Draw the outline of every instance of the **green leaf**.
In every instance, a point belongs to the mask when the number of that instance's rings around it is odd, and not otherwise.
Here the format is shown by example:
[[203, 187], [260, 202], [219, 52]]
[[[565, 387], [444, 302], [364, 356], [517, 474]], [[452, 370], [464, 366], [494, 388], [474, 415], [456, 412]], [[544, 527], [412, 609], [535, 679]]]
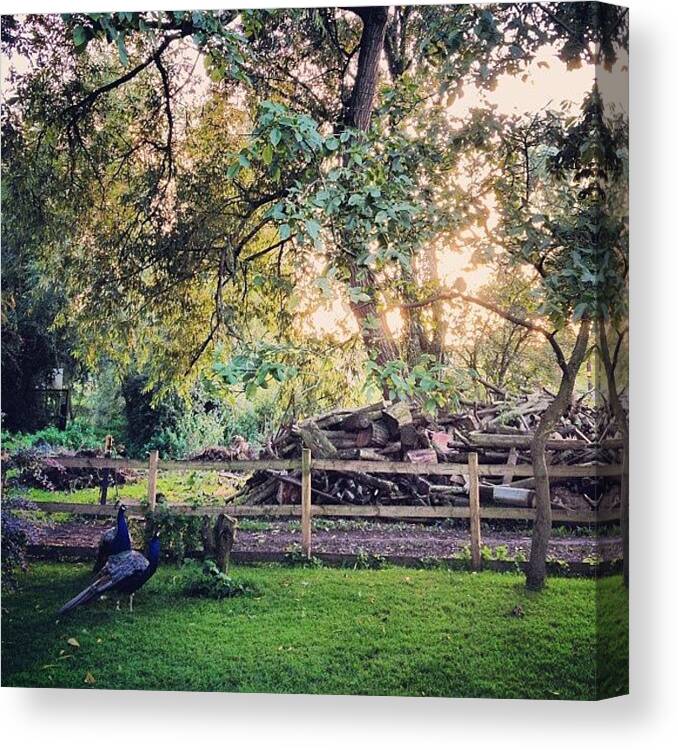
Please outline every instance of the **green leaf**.
[[306, 231], [313, 240], [318, 239], [321, 227], [317, 221], [310, 219], [305, 222]]
[[291, 229], [288, 223], [284, 223], [279, 228], [279, 235], [281, 240], [288, 240], [291, 235]]
[[274, 147], [277, 146], [280, 141], [282, 136], [281, 132], [278, 128], [274, 128], [271, 132], [269, 137], [271, 143]]
[[79, 48], [83, 48], [88, 44], [88, 39], [86, 31], [82, 25], [76, 25], [73, 30], [72, 35], [75, 46]]
[[270, 144], [267, 144], [262, 153], [262, 159], [265, 165], [271, 165], [273, 158], [273, 150]]
[[339, 142], [335, 137], [331, 137], [326, 140], [325, 144], [327, 149], [331, 151], [332, 151], [336, 150], [339, 146]]
[[583, 316], [586, 311], [588, 306], [586, 302], [582, 302], [577, 304], [573, 312], [573, 320], [576, 322]]
[[129, 62], [129, 56], [127, 52], [124, 40], [124, 35], [117, 36], [117, 46], [119, 58], [123, 66], [127, 66]]

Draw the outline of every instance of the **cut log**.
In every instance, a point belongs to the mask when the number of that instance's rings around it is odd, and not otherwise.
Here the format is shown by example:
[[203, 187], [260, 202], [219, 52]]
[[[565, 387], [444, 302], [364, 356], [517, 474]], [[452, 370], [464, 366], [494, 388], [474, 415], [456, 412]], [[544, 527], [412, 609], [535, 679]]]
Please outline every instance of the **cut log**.
[[305, 446], [311, 450], [312, 457], [319, 458], [335, 458], [338, 456], [336, 448], [334, 446], [314, 422], [309, 422], [303, 426], [298, 425], [294, 430], [301, 438]]
[[355, 434], [355, 443], [358, 448], [364, 448], [369, 446], [374, 447], [385, 447], [389, 441], [389, 434], [386, 426], [378, 421], [368, 423], [368, 427]]
[[406, 402], [400, 401], [395, 403], [382, 411], [383, 417], [389, 432], [392, 437], [396, 437], [400, 435], [404, 426], [413, 424], [413, 419], [410, 405]]
[[367, 414], [357, 413], [353, 413], [343, 419], [340, 425], [340, 429], [350, 432], [358, 432], [367, 429], [370, 425], [371, 421], [369, 416]]
[[522, 489], [513, 487], [499, 486], [493, 488], [492, 500], [496, 503], [513, 507], [533, 507], [534, 493], [531, 489]]
[[507, 485], [512, 481], [513, 477], [513, 473], [512, 468], [516, 466], [518, 458], [518, 452], [515, 447], [511, 447], [509, 453], [507, 461], [507, 470], [503, 476], [502, 480], [502, 484]]
[[411, 450], [406, 453], [405, 460], [412, 463], [437, 463], [437, 452], [433, 449], [423, 449], [419, 450]]
[[400, 431], [400, 436], [402, 451], [405, 452], [410, 449], [417, 448], [420, 444], [420, 436], [414, 424], [410, 423], [403, 426]]
[[[273, 476], [282, 483], [290, 485], [301, 489], [302, 485], [301, 480], [292, 477], [272, 470], [266, 470], [267, 473]], [[334, 502], [334, 496], [312, 486], [311, 489], [312, 494], [329, 501]]]
[[386, 457], [386, 456], [399, 455], [402, 449], [401, 442], [392, 442], [380, 450], [380, 454]]
[[450, 436], [447, 432], [441, 431], [433, 431], [431, 434], [431, 442], [434, 448], [436, 448], [444, 452], [448, 450], [448, 445], [450, 441]]
[[360, 473], [351, 473], [351, 477], [361, 483], [379, 490], [384, 493], [389, 494], [394, 494], [398, 492], [398, 487], [394, 482], [372, 475]]

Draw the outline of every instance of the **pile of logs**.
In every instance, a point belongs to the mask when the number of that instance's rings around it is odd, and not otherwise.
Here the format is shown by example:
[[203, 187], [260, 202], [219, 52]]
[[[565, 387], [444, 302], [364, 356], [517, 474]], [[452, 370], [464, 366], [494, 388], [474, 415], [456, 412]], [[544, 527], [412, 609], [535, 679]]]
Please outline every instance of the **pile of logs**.
[[239, 435], [235, 435], [228, 447], [218, 446], [211, 446], [189, 456], [189, 460], [210, 462], [219, 461], [249, 460], [253, 460], [257, 458], [257, 451], [248, 443], [246, 439]]
[[[501, 477], [481, 479], [481, 502], [530, 507], [533, 501], [533, 480], [529, 478], [514, 480], [512, 469], [517, 465], [530, 463], [530, 441], [540, 416], [554, 397], [546, 391], [542, 390], [518, 399], [485, 404], [462, 402], [459, 412], [441, 414], [434, 420], [415, 405], [405, 402], [382, 402], [353, 410], [339, 409], [289, 426], [268, 443], [267, 454], [277, 458], [297, 458], [303, 446], [310, 448], [314, 458], [359, 460], [365, 462], [364, 472], [314, 471], [311, 477], [314, 503], [432, 505], [468, 503], [468, 480], [462, 475], [435, 475], [369, 474], [370, 462], [389, 460], [416, 463], [466, 463], [470, 452], [478, 453], [480, 464], [502, 464], [507, 468]], [[579, 401], [572, 405], [547, 443], [547, 460], [553, 464], [615, 463], [620, 460], [621, 441], [617, 438], [608, 413], [585, 406]], [[237, 501], [251, 504], [300, 503], [300, 472], [258, 471], [250, 478], [237, 497]], [[595, 509], [616, 484], [614, 479], [553, 479], [552, 501], [555, 507]]]
[[[3, 458], [3, 474], [10, 469], [15, 470], [14, 475], [8, 482], [9, 486], [28, 487], [57, 491], [73, 491], [101, 486], [105, 469], [65, 467], [59, 459], [62, 457], [103, 458], [107, 454], [102, 450], [84, 449], [77, 452], [73, 452], [43, 444], [39, 446], [19, 450]], [[121, 486], [128, 482], [133, 482], [139, 479], [139, 473], [131, 469], [121, 468], [108, 474], [108, 484]]]

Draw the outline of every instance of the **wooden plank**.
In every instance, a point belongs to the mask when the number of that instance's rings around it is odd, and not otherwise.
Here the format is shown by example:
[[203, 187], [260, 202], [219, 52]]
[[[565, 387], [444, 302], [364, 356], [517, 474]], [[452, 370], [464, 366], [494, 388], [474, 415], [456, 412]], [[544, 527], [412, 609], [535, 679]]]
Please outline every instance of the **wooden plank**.
[[155, 511], [156, 503], [156, 494], [158, 470], [159, 452], [156, 450], [151, 450], [149, 454], [148, 479], [148, 494], [147, 496], [149, 508], [151, 512]]
[[480, 502], [478, 466], [478, 454], [471, 452], [468, 457], [469, 493], [469, 517], [471, 549], [471, 564], [472, 570], [478, 571], [481, 567], [481, 543], [480, 520]]
[[518, 456], [518, 452], [515, 447], [511, 447], [507, 460], [506, 466], [507, 468], [503, 476], [502, 480], [502, 484], [507, 485], [512, 482], [514, 473], [513, 470], [517, 464]]
[[311, 450], [303, 447], [302, 452], [301, 508], [302, 551], [309, 560], [311, 557]]
[[[530, 448], [532, 437], [528, 435], [510, 435], [472, 431], [468, 435], [469, 442], [474, 446], [492, 448], [508, 448], [512, 447], [523, 448]], [[615, 449], [623, 447], [623, 441], [619, 439], [609, 439], [599, 443], [578, 439], [563, 438], [546, 440], [546, 450], [561, 450], [584, 449], [595, 447]]]
[[[317, 470], [356, 472], [403, 474], [440, 475], [468, 475], [468, 465], [464, 463], [416, 464], [394, 461], [369, 462], [334, 459], [315, 459], [314, 466]], [[282, 470], [300, 470], [300, 459], [282, 460], [263, 460], [210, 462], [194, 461], [159, 461], [159, 470], [176, 471], [201, 470], [206, 471], [228, 471], [253, 472], [261, 469]], [[554, 477], [588, 477], [621, 475], [623, 466], [616, 464], [580, 464], [578, 465], [554, 465], [549, 467], [549, 476]], [[82, 457], [53, 457], [65, 466], [73, 468], [109, 468], [116, 469], [127, 468], [148, 470], [148, 463], [124, 459], [86, 458]], [[479, 464], [478, 470], [480, 476], [503, 476], [506, 470], [506, 465]], [[534, 474], [531, 465], [518, 465], [513, 470], [514, 476], [530, 477]]]
[[[382, 473], [416, 475], [468, 475], [468, 465], [464, 463], [416, 464], [393, 461], [387, 461], [371, 463], [366, 466], [365, 462], [360, 461], [325, 459], [316, 459], [314, 463], [314, 469], [326, 471], [361, 472], [373, 474]], [[590, 465], [554, 465], [549, 467], [549, 475], [553, 477], [583, 477], [612, 476], [621, 475], [622, 465], [592, 464]], [[479, 476], [503, 476], [506, 470], [505, 465], [479, 464], [478, 469]], [[514, 468], [514, 475], [528, 477], [534, 476], [531, 465], [519, 465]]]
[[[213, 471], [230, 471], [253, 472], [260, 469], [283, 470], [300, 470], [300, 459], [281, 460], [277, 459], [265, 460], [204, 461], [174, 460], [167, 460], [159, 461], [159, 469], [169, 471], [188, 471], [192, 470]], [[53, 456], [52, 458], [68, 468], [88, 468], [101, 469], [105, 468], [118, 469], [128, 469], [148, 470], [148, 464], [144, 461], [114, 458], [95, 458], [68, 456]]]
[[[311, 516], [324, 517], [409, 519], [443, 519], [447, 518], [466, 519], [470, 516], [469, 506], [385, 506], [375, 505], [357, 506], [312, 504]], [[215, 516], [224, 512], [235, 517], [297, 518], [301, 516], [301, 505], [260, 505], [256, 506], [220, 505], [198, 506], [174, 504], [170, 508], [179, 515], [198, 516]], [[50, 513], [69, 513], [92, 516], [111, 517], [117, 513], [115, 506], [102, 506], [95, 504], [35, 501], [38, 511]], [[603, 512], [585, 511], [571, 512], [553, 509], [552, 516], [554, 521], [590, 524], [618, 521], [621, 512], [617, 510]], [[534, 508], [496, 507], [480, 506], [480, 519], [509, 520], [534, 520]], [[129, 516], [143, 517], [144, 510], [140, 504], [121, 498], [127, 506]]]
[[131, 469], [145, 470], [149, 467], [146, 462], [140, 460], [136, 460], [116, 458], [109, 458], [65, 456], [55, 455], [49, 459], [57, 461], [65, 467], [70, 468], [85, 468], [102, 469], [106, 468], [115, 469], [122, 469], [126, 468]]

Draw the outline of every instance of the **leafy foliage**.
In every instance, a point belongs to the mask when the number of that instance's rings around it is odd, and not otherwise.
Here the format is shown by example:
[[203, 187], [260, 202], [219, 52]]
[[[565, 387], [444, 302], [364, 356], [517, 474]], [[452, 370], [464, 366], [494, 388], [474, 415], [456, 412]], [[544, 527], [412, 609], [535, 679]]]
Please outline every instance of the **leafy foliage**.
[[43, 447], [64, 448], [75, 451], [86, 449], [100, 449], [107, 434], [107, 430], [93, 426], [90, 421], [80, 418], [74, 418], [63, 431], [53, 425], [31, 433], [11, 433], [3, 434], [3, 448], [11, 453], [20, 450]]
[[155, 511], [150, 511], [145, 514], [145, 525], [144, 530], [146, 543], [148, 543], [155, 532], [159, 532], [162, 540], [162, 552], [164, 556], [179, 563], [183, 561], [187, 554], [202, 549], [202, 518], [198, 516], [180, 516], [173, 512], [169, 506], [158, 504]]
[[[12, 77], [16, 93], [6, 120], [16, 138], [8, 158], [27, 165], [15, 188], [48, 229], [39, 242], [40, 262], [66, 281], [66, 306], [53, 319], [80, 332], [79, 358], [93, 368], [102, 355], [144, 372], [158, 399], [180, 383], [185, 396], [193, 385], [185, 374], [220, 347], [238, 356], [264, 333], [285, 344], [299, 345], [299, 300], [320, 292], [329, 298], [337, 292], [357, 323], [364, 361], [372, 361], [371, 376], [387, 391], [410, 391], [437, 381], [422, 397], [438, 404], [454, 386], [437, 363], [445, 360], [444, 339], [435, 334], [441, 316], [409, 311], [406, 341], [397, 341], [385, 322], [386, 311], [420, 299], [427, 251], [433, 241], [452, 244], [467, 229], [484, 227], [482, 169], [476, 169], [469, 152], [491, 144], [487, 113], [464, 125], [449, 121], [448, 107], [464, 85], [490, 89], [502, 73], [520, 74], [540, 50], [550, 44], [567, 64], [611, 64], [627, 38], [626, 13], [592, 3], [569, 5], [404, 6], [379, 14], [385, 25], [383, 57], [368, 130], [352, 127], [351, 102], [364, 81], [356, 79], [351, 61], [360, 50], [363, 25], [376, 21], [360, 11], [339, 9], [105, 13], [11, 19], [2, 29], [6, 53], [31, 53], [38, 63], [33, 72]], [[177, 50], [188, 39], [204, 63], [211, 80], [200, 104], [183, 95], [187, 61]], [[578, 211], [579, 224], [550, 223], [550, 237], [587, 247], [599, 217]], [[585, 312], [574, 299], [563, 308], [556, 297], [569, 294], [566, 268], [577, 270], [572, 261], [546, 291], [544, 313], [554, 318]], [[291, 391], [277, 361], [242, 380], [251, 393], [272, 380]], [[525, 253], [544, 232], [537, 221], [520, 236]], [[164, 450], [177, 453], [181, 447], [162, 425]], [[462, 161], [474, 184], [466, 186], [457, 179]], [[604, 227], [605, 241], [615, 245], [618, 227]], [[418, 366], [428, 367], [428, 378], [411, 375]], [[593, 295], [600, 298], [598, 281], [588, 280]], [[62, 78], [48, 75], [63, 68]]]
[[259, 589], [254, 583], [246, 579], [237, 579], [223, 573], [212, 560], [207, 560], [204, 564], [188, 563], [182, 568], [182, 585], [185, 595], [192, 597], [201, 597], [219, 600], [239, 596], [253, 596], [259, 594]]
[[1, 521], [2, 537], [1, 541], [2, 553], [2, 585], [11, 590], [17, 588], [17, 575], [19, 571], [26, 571], [28, 566], [26, 554], [28, 543], [32, 540], [35, 529], [35, 525], [20, 513], [26, 510], [37, 510], [36, 506], [23, 498], [5, 494], [2, 504]]

